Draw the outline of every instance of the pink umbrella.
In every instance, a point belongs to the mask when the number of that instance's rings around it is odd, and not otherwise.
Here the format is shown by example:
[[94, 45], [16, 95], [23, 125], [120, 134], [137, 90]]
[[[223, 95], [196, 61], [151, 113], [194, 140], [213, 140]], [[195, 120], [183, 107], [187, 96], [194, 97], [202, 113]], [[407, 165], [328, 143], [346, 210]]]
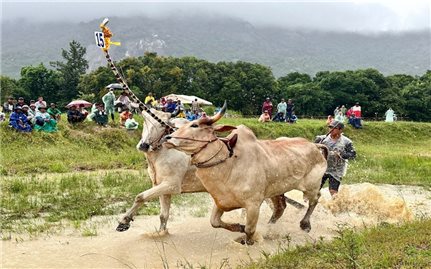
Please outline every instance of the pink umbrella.
[[87, 108], [92, 106], [92, 103], [88, 102], [84, 100], [75, 100], [71, 102], [65, 107], [69, 107], [68, 108], [72, 106], [82, 106]]

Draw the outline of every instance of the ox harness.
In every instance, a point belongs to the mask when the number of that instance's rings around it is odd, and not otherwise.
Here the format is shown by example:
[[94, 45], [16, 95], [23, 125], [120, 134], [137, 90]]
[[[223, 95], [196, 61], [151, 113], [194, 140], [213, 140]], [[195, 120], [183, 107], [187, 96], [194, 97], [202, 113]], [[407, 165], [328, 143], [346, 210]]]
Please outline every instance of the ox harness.
[[[190, 164], [194, 165], [199, 168], [207, 168], [215, 166], [224, 162], [228, 159], [232, 157], [234, 153], [233, 149], [236, 144], [238, 136], [239, 135], [235, 134], [230, 138], [223, 138], [215, 137], [214, 139], [206, 140], [202, 140], [190, 138], [182, 137], [173, 137], [173, 138], [193, 141], [198, 142], [206, 142], [204, 145], [195, 152], [191, 154], [192, 158], [198, 154], [210, 144], [216, 141], [219, 141], [223, 142], [220, 147], [215, 154], [214, 154], [208, 159], [204, 161], [198, 162], [193, 162]], [[211, 163], [207, 163], [209, 162], [215, 158], [220, 152], [223, 148], [223, 146], [226, 146], [229, 152], [229, 155], [223, 159]]]

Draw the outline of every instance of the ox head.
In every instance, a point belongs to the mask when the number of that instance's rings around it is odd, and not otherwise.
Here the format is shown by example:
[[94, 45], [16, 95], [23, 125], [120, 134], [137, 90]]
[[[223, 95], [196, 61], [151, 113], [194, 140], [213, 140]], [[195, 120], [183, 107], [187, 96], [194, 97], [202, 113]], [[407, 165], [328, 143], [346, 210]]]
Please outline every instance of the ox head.
[[160, 141], [164, 136], [168, 134], [169, 129], [172, 129], [170, 121], [171, 117], [176, 117], [177, 111], [173, 113], [167, 113], [155, 110], [156, 109], [147, 109], [142, 111], [142, 114], [144, 118], [143, 132], [142, 133], [141, 139], [137, 145], [137, 149], [141, 150], [146, 152], [155, 148], [160, 145]]
[[225, 113], [227, 105], [226, 100], [222, 108], [217, 114], [212, 117], [203, 117], [197, 120], [192, 121], [184, 125], [179, 128], [173, 133], [165, 137], [165, 141], [164, 145], [169, 148], [174, 148], [178, 150], [182, 151], [190, 155], [196, 152], [209, 143], [217, 139], [215, 132], [220, 132], [229, 131], [235, 129], [236, 127], [224, 125], [214, 125], [218, 120], [222, 118]]

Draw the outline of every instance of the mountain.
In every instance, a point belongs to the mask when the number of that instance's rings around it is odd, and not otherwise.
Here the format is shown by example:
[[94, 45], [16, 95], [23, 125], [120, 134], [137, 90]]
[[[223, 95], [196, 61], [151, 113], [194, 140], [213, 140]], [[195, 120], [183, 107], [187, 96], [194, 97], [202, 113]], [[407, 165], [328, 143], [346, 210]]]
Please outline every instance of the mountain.
[[[114, 33], [112, 40], [122, 42], [122, 46], [110, 48], [111, 54], [116, 61], [128, 56], [141, 56], [146, 51], [154, 51], [161, 55], [180, 57], [185, 56], [193, 56], [214, 62], [223, 61], [244, 61], [263, 64], [271, 67], [275, 76], [279, 77], [294, 71], [308, 73], [312, 75], [319, 71], [347, 70], [365, 68], [374, 68], [386, 75], [400, 73], [420, 75], [430, 68], [431, 31], [424, 31], [396, 33], [368, 34], [341, 32], [326, 32], [301, 29], [294, 29], [275, 27], [259, 27], [242, 20], [226, 17], [203, 16], [199, 17], [186, 17], [180, 15], [176, 17], [164, 18], [133, 17], [127, 18], [111, 17], [108, 25]], [[68, 49], [68, 43], [72, 40], [77, 40], [87, 48], [87, 57], [90, 63], [90, 70], [106, 64], [102, 54], [95, 44], [93, 32], [99, 30], [98, 26], [102, 18], [88, 22], [76, 23], [32, 23], [27, 21], [13, 22], [4, 22], [2, 28], [2, 37], [1, 74], [18, 78], [22, 66], [38, 64], [42, 62], [49, 66], [50, 61], [61, 60], [61, 48]]]

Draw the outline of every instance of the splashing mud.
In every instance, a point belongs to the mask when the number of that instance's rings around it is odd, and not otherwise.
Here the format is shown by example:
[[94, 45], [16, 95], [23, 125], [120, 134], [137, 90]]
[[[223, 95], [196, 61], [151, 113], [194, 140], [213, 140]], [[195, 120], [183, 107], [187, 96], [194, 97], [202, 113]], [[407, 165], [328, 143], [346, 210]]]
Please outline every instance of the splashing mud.
[[414, 216], [412, 212], [408, 207], [406, 201], [403, 197], [397, 196], [392, 196], [382, 193], [378, 187], [374, 185], [365, 183], [358, 187], [354, 188], [347, 186], [342, 188], [335, 198], [327, 200], [324, 197], [320, 202], [325, 208], [329, 209], [331, 213], [336, 214], [347, 212], [354, 213], [371, 217], [375, 217], [377, 221], [383, 221], [393, 223], [395, 222], [412, 220]]
[[[261, 257], [262, 253], [271, 254], [294, 245], [299, 245], [315, 241], [322, 237], [328, 240], [334, 237], [340, 224], [351, 226], [375, 225], [380, 222], [399, 222], [411, 220], [418, 216], [431, 216], [431, 192], [421, 187], [361, 184], [343, 185], [337, 198], [332, 200], [326, 188], [322, 190], [322, 197], [311, 219], [312, 229], [310, 233], [303, 232], [299, 227], [299, 222], [307, 210], [288, 206], [284, 214], [276, 224], [267, 224], [272, 212], [266, 202], [262, 206], [256, 236], [257, 242], [252, 246], [243, 246], [235, 241], [241, 234], [212, 228], [209, 222], [210, 211], [212, 204], [209, 194], [191, 194], [201, 196], [199, 200], [205, 202], [192, 206], [174, 206], [171, 211], [171, 216], [168, 225], [170, 232], [162, 235], [154, 233], [159, 224], [159, 216], [137, 216], [129, 231], [121, 233], [115, 231], [117, 215], [97, 227], [97, 237], [82, 237], [78, 232], [67, 229], [59, 235], [52, 235], [18, 243], [11, 240], [2, 242], [2, 268], [161, 268], [196, 267], [205, 266], [209, 268], [230, 268]], [[244, 217], [240, 209], [224, 214], [223, 221], [244, 223]], [[291, 198], [297, 201], [303, 202], [302, 192], [293, 191], [286, 194]], [[196, 216], [195, 211], [207, 212], [205, 215]]]

